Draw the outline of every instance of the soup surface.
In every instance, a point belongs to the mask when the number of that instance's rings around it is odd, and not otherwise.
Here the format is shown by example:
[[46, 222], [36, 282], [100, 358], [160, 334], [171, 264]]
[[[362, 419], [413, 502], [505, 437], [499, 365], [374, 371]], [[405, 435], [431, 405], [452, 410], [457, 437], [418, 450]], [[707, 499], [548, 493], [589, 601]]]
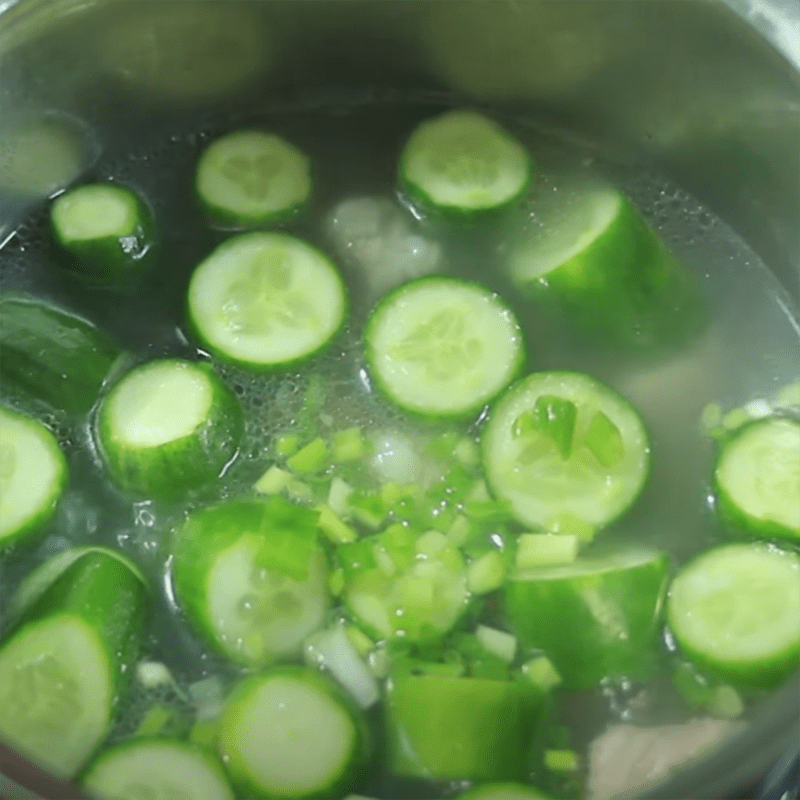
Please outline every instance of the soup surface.
[[[231, 233], [208, 225], [193, 191], [199, 153], [215, 138], [232, 129], [257, 127], [281, 135], [307, 155], [313, 166], [313, 195], [302, 212], [273, 227], [305, 239], [332, 257], [348, 286], [350, 309], [344, 328], [325, 352], [307, 364], [280, 372], [253, 372], [210, 359], [246, 411], [245, 433], [238, 456], [215, 483], [174, 504], [134, 499], [110, 485], [93, 441], [92, 420], [43, 414], [0, 387], [2, 401], [39, 417], [56, 432], [69, 460], [71, 481], [47, 537], [5, 559], [2, 593], [7, 597], [32, 569], [52, 555], [76, 545], [95, 544], [122, 549], [140, 566], [157, 589], [141, 659], [165, 664], [174, 680], [153, 686], [135, 679], [109, 739], [116, 743], [136, 733], [155, 707], [166, 709], [161, 732], [188, 734], [203, 703], [204, 690], [221, 696], [246, 671], [214, 653], [198, 637], [177, 606], [171, 576], [171, 534], [189, 510], [226, 498], [253, 495], [253, 485], [273, 464], [286, 465], [277, 444], [294, 434], [307, 439], [358, 426], [373, 450], [362, 462], [364, 487], [418, 480], [431, 443], [446, 434], [477, 443], [485, 424], [485, 410], [459, 423], [424, 422], [400, 411], [373, 390], [364, 361], [361, 334], [369, 312], [384, 293], [404, 280], [434, 272], [477, 281], [499, 295], [519, 317], [528, 351], [523, 371], [568, 370], [590, 374], [619, 391], [640, 412], [651, 439], [652, 472], [646, 487], [631, 510], [595, 537], [585, 552], [644, 545], [668, 552], [674, 569], [695, 554], [733, 537], [716, 517], [710, 493], [716, 444], [704, 426], [712, 416], [774, 397], [800, 376], [800, 327], [790, 299], [745, 242], [686, 193], [646, 167], [609, 161], [597, 148], [515, 118], [502, 123], [530, 151], [535, 163], [533, 190], [513, 219], [463, 226], [413, 213], [397, 194], [397, 154], [417, 123], [444, 110], [428, 103], [389, 103], [357, 107], [291, 108], [244, 118], [174, 120], [151, 132], [136, 131], [110, 142], [84, 181], [116, 181], [134, 188], [151, 207], [157, 232], [155, 266], [134, 288], [88, 287], [56, 267], [49, 227], [49, 204], [33, 211], [1, 250], [3, 288], [21, 289], [80, 313], [98, 325], [142, 361], [163, 357], [207, 358], [186, 326], [185, 293], [192, 270]], [[574, 328], [569, 319], [516, 292], [503, 270], [518, 232], [536, 226], [536, 195], [554, 187], [564, 168], [603, 178], [623, 190], [695, 278], [703, 299], [705, 322], [683, 342], [660, 349], [622, 349], [596, 335]], [[595, 689], [554, 692], [551, 749], [577, 752], [578, 768], [540, 770], [533, 782], [552, 794], [582, 795], [587, 781], [599, 797], [604, 791], [589, 774], [591, 742], [611, 727], [623, 723], [658, 726], [686, 722], [699, 714], [674, 685], [675, 642], [665, 636], [660, 667], [649, 681], [611, 676]], [[469, 783], [398, 779], [382, 761], [381, 703], [365, 712], [378, 749], [357, 792], [382, 799], [452, 797]], [[504, 629], [503, 613], [491, 597], [459, 624], [470, 633], [479, 624]], [[381, 220], [365, 235], [363, 219], [350, 220], [343, 204], [360, 197], [362, 212]], [[762, 693], [742, 692], [744, 720]]]

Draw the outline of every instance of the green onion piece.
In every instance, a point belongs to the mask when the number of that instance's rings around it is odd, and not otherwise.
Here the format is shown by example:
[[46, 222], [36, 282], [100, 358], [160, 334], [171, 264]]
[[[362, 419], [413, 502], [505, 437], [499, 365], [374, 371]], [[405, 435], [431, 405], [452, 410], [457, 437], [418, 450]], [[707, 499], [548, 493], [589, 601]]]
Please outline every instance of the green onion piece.
[[333, 543], [338, 544], [355, 541], [358, 538], [356, 532], [346, 523], [342, 520], [327, 506], [321, 506], [319, 509], [319, 515], [318, 526], [322, 533]]
[[328, 466], [328, 448], [326, 442], [320, 437], [318, 437], [295, 453], [292, 457], [288, 459], [287, 464], [293, 471], [303, 474], [319, 472]]
[[576, 560], [579, 548], [579, 539], [576, 535], [564, 534], [543, 534], [530, 533], [518, 535], [517, 546], [515, 566], [520, 570], [524, 570], [546, 565], [567, 564]]
[[475, 635], [479, 642], [490, 652], [508, 663], [512, 662], [516, 653], [517, 647], [517, 638], [511, 634], [501, 630], [483, 625], [478, 625], [475, 631]]
[[278, 467], [273, 465], [258, 479], [254, 485], [255, 490], [262, 494], [278, 494], [284, 490], [293, 479], [290, 473]]
[[467, 582], [469, 590], [476, 595], [486, 594], [499, 588], [503, 582], [505, 570], [502, 555], [496, 550], [491, 550], [470, 563], [467, 569]]
[[568, 773], [577, 771], [580, 766], [580, 760], [578, 754], [572, 750], [565, 749], [561, 750], [549, 749], [544, 751], [544, 763], [547, 768], [555, 772]]
[[542, 655], [536, 656], [524, 664], [521, 669], [522, 673], [533, 683], [546, 691], [548, 691], [557, 686], [562, 682], [562, 678], [548, 657]]
[[278, 438], [275, 443], [275, 448], [279, 455], [286, 457], [290, 456], [297, 452], [300, 442], [299, 436], [295, 434], [288, 434]]
[[334, 433], [331, 446], [332, 456], [332, 461], [338, 464], [356, 461], [366, 456], [371, 451], [368, 443], [363, 436], [361, 430], [357, 425], [343, 430], [340, 430]]

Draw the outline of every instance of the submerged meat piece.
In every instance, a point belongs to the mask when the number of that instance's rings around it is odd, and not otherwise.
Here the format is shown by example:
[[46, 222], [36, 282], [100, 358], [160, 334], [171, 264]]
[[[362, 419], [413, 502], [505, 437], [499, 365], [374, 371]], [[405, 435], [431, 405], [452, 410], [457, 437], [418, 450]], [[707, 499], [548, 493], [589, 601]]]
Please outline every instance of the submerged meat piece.
[[626, 724], [612, 725], [591, 743], [589, 757], [588, 800], [609, 800], [625, 792], [643, 788], [663, 779], [684, 765], [688, 760], [705, 756], [730, 736], [743, 730], [746, 726], [745, 722], [702, 718], [686, 723], [647, 727]]
[[412, 218], [399, 205], [386, 198], [362, 196], [345, 199], [334, 208], [327, 219], [327, 231], [339, 257], [363, 275], [370, 299], [375, 300], [390, 289], [408, 280], [435, 272], [440, 268], [442, 258], [441, 247], [415, 231]]

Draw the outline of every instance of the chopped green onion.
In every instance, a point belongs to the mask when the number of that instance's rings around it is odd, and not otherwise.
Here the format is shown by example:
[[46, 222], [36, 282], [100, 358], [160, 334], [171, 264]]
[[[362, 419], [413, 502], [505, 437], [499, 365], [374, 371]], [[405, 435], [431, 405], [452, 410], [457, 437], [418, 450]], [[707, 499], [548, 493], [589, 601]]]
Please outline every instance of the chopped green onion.
[[573, 534], [543, 534], [529, 533], [519, 535], [517, 539], [516, 564], [517, 569], [524, 570], [546, 565], [568, 564], [576, 560], [579, 548], [579, 538]]
[[517, 645], [517, 638], [511, 634], [501, 630], [482, 625], [478, 625], [475, 631], [475, 635], [479, 642], [490, 652], [509, 663], [513, 660], [516, 653]]
[[564, 773], [574, 772], [578, 770], [580, 766], [580, 760], [578, 754], [572, 750], [566, 749], [559, 750], [549, 749], [544, 751], [544, 763], [546, 767], [552, 771]]
[[174, 721], [176, 714], [175, 710], [161, 704], [156, 704], [148, 709], [137, 728], [134, 735], [144, 737], [156, 736], [164, 731], [170, 723]]
[[362, 631], [354, 625], [347, 625], [345, 629], [347, 635], [356, 651], [364, 658], [368, 655], [375, 645], [374, 641]]
[[288, 434], [278, 438], [275, 444], [275, 448], [279, 455], [286, 457], [290, 456], [297, 452], [300, 442], [300, 437], [295, 434]]
[[339, 597], [345, 589], [346, 583], [345, 573], [343, 568], [338, 568], [331, 571], [328, 576], [328, 586], [329, 590], [334, 597]]
[[215, 749], [219, 730], [219, 719], [212, 719], [210, 720], [199, 720], [193, 725], [189, 735], [190, 741], [197, 745], [211, 749]]
[[471, 524], [467, 517], [463, 515], [457, 515], [453, 520], [446, 530], [446, 534], [450, 542], [455, 546], [460, 546], [466, 543], [470, 534]]
[[358, 537], [355, 530], [342, 520], [327, 506], [321, 506], [319, 509], [319, 515], [318, 526], [322, 533], [333, 543], [338, 544], [355, 541]]
[[505, 570], [501, 554], [496, 550], [491, 550], [470, 563], [467, 569], [467, 582], [469, 590], [474, 594], [478, 595], [488, 593], [500, 587], [503, 581]]
[[330, 484], [327, 503], [333, 512], [340, 516], [345, 517], [349, 514], [349, 510], [348, 499], [353, 492], [353, 488], [338, 476], [334, 476]]
[[524, 675], [533, 683], [546, 691], [556, 687], [562, 682], [562, 678], [548, 657], [543, 655], [536, 656], [523, 664], [521, 670]]
[[713, 716], [724, 719], [735, 719], [741, 716], [744, 710], [744, 704], [740, 695], [733, 686], [727, 685], [719, 685], [713, 691], [712, 696], [707, 710]]
[[361, 430], [357, 425], [349, 428], [335, 432], [333, 436], [331, 448], [333, 462], [338, 464], [356, 461], [368, 455], [370, 451], [370, 446], [363, 436]]
[[295, 472], [303, 474], [319, 472], [328, 466], [329, 457], [327, 444], [321, 437], [317, 437], [298, 451], [287, 461], [287, 465]]
[[254, 485], [256, 491], [263, 494], [277, 494], [283, 491], [293, 479], [292, 475], [288, 472], [278, 467], [273, 465], [258, 479]]

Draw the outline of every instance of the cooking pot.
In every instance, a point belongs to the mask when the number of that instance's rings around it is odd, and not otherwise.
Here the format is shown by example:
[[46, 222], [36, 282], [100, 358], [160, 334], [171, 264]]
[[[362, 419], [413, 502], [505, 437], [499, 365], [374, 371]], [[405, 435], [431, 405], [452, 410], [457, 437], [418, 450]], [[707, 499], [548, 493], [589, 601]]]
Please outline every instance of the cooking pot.
[[[221, 0], [0, 0], [0, 168], [6, 190], [0, 197], [0, 242], [5, 242], [29, 207], [63, 187], [91, 165], [115, 127], [146, 128], [174, 114], [205, 109], [218, 115], [246, 108], [255, 91], [280, 103], [372, 102], [414, 93], [485, 103], [561, 128], [617, 157], [653, 163], [735, 229], [771, 269], [795, 302], [800, 302], [800, 3], [793, 0], [342, 0], [296, 2]], [[757, 706], [745, 727], [706, 757], [623, 796], [657, 798], [740, 798], [760, 782], [764, 798], [796, 797], [797, 752], [800, 747], [800, 675], [796, 675]], [[45, 775], [6, 749], [0, 752], [4, 797], [77, 797], [79, 792]], [[37, 145], [20, 156], [22, 138]]]

